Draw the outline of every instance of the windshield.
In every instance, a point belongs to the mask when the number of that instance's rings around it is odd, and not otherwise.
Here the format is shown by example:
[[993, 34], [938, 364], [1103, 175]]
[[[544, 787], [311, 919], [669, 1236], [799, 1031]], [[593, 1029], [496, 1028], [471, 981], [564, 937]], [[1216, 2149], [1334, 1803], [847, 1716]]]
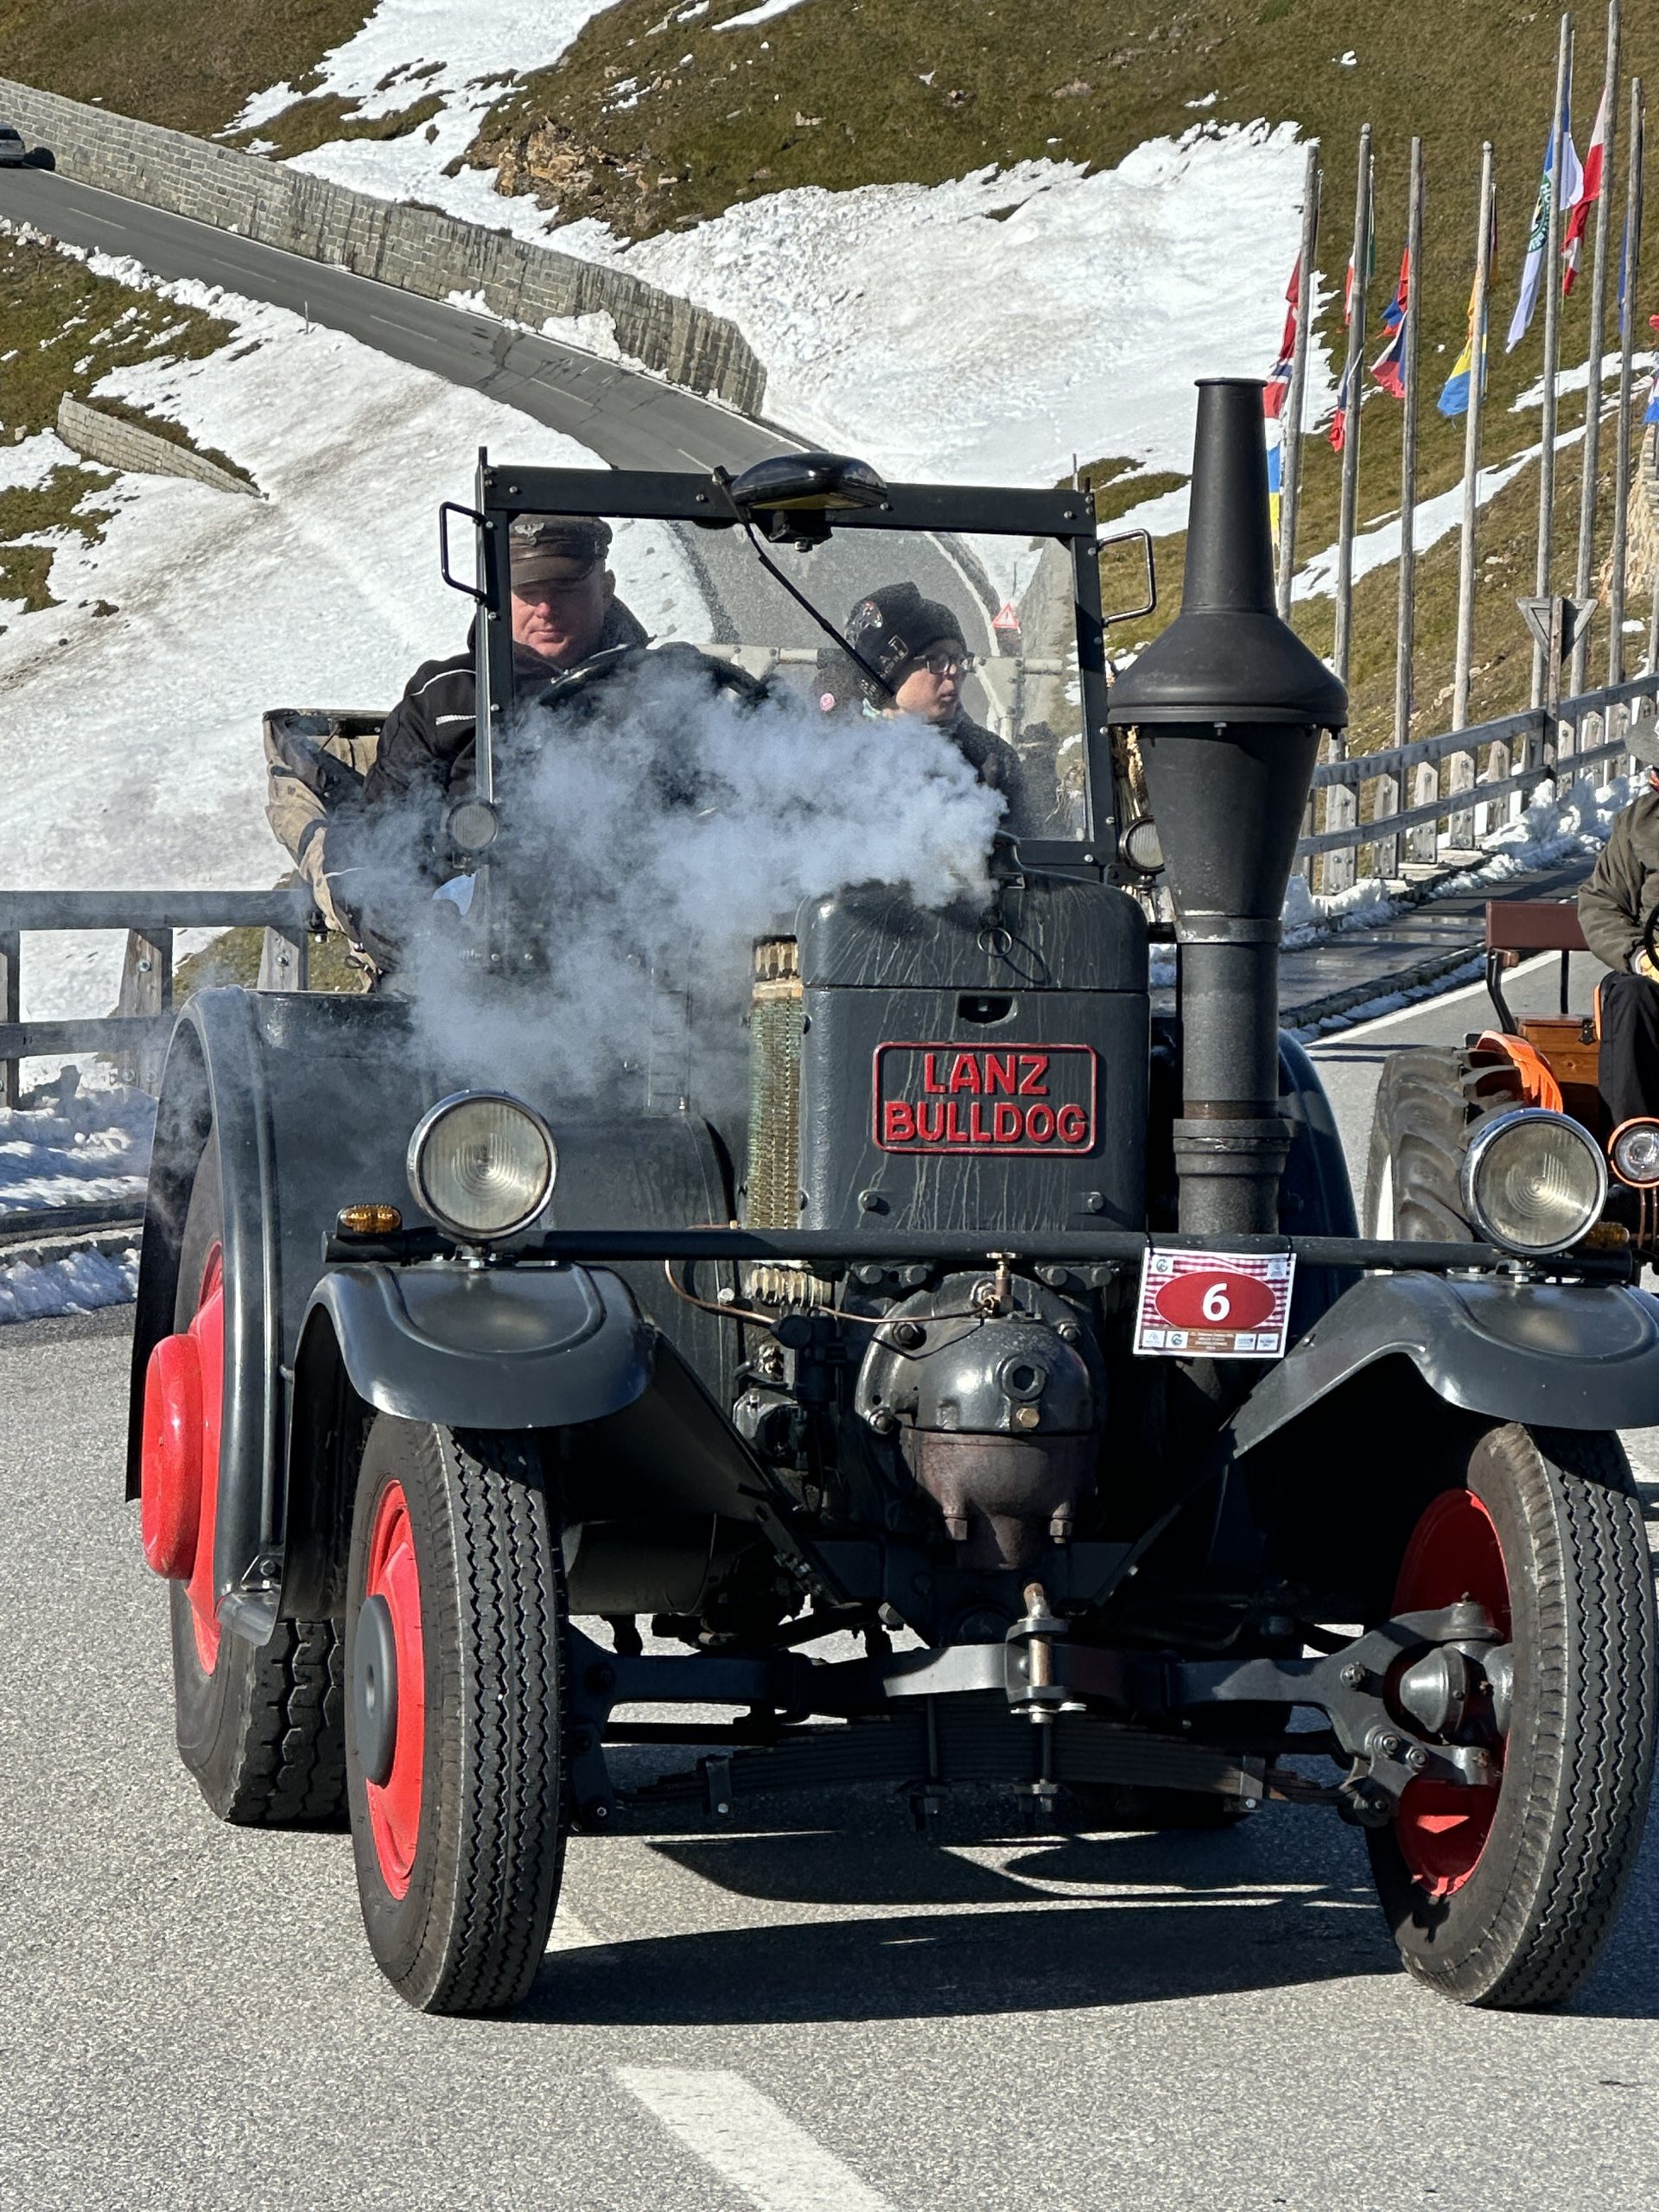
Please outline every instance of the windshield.
[[944, 735], [1004, 804], [1001, 827], [1021, 837], [1074, 840], [1087, 835], [1081, 709], [1071, 561], [1059, 542], [976, 533], [972, 538], [908, 531], [844, 529], [811, 550], [768, 544], [767, 556], [832, 626], [833, 639], [761, 563], [742, 531], [642, 518], [521, 515], [512, 527], [516, 692], [541, 673], [552, 682], [602, 655], [639, 645], [696, 646], [827, 717], [919, 723]]

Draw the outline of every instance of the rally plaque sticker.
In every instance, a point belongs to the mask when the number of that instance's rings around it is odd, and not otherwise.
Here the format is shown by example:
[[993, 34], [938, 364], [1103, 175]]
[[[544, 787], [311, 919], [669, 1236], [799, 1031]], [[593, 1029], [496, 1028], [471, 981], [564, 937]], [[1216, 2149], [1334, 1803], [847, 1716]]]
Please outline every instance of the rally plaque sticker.
[[1205, 1357], [1279, 1358], [1286, 1351], [1294, 1259], [1293, 1253], [1247, 1255], [1149, 1249], [1144, 1262], [1134, 1351], [1140, 1355]]
[[879, 1045], [874, 1055], [874, 1141], [879, 1148], [892, 1153], [1077, 1155], [1088, 1153], [1096, 1142], [1097, 1064], [1094, 1048], [1079, 1045], [1010, 1046], [995, 1050], [938, 1042], [892, 1041]]

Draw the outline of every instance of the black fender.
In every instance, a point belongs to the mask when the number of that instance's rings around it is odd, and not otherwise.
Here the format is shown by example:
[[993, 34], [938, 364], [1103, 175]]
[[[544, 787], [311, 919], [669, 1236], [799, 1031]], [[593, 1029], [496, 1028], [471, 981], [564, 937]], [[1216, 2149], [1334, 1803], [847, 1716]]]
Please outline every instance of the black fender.
[[327, 1322], [353, 1389], [367, 1405], [396, 1417], [464, 1428], [554, 1428], [601, 1420], [635, 1402], [652, 1381], [655, 1334], [620, 1279], [608, 1270], [532, 1264], [485, 1268], [441, 1261], [420, 1265], [355, 1264], [334, 1268], [315, 1285], [302, 1335], [302, 1357], [312, 1330]]
[[1659, 1425], [1659, 1300], [1628, 1287], [1536, 1284], [1502, 1278], [1459, 1279], [1414, 1272], [1366, 1275], [1343, 1294], [1255, 1387], [1233, 1417], [1230, 1433], [1235, 1456], [1249, 1452], [1377, 1361], [1403, 1356], [1439, 1397], [1452, 1407], [1497, 1419], [1570, 1429], [1604, 1431]]
[[[215, 1146], [225, 1209], [226, 1361], [214, 1554], [219, 1618], [254, 1643], [265, 1642], [289, 1596], [286, 1558], [289, 1516], [308, 1525], [334, 1510], [327, 1491], [337, 1444], [333, 1400], [341, 1363], [321, 1329], [302, 1360], [301, 1344], [323, 1268], [321, 1246], [342, 1204], [366, 1199], [410, 1205], [404, 1161], [410, 1132], [429, 1104], [478, 1079], [460, 1046], [434, 1034], [394, 995], [247, 992], [233, 987], [199, 992], [180, 1011], [164, 1067], [146, 1202], [130, 1391], [127, 1495], [137, 1495], [146, 1368], [154, 1344], [172, 1331], [186, 1209], [205, 1147]], [[696, 1113], [649, 1109], [631, 1093], [604, 1116], [562, 1097], [553, 1045], [530, 1034], [514, 1087], [551, 1119], [559, 1138], [560, 1174], [547, 1225], [571, 1229], [731, 1219], [734, 1208], [727, 1153], [712, 1127]], [[660, 1268], [641, 1264], [617, 1270], [645, 1318], [684, 1358], [727, 1383], [737, 1357], [734, 1330], [666, 1291]], [[507, 1425], [497, 1397], [482, 1425]], [[441, 1363], [443, 1350], [423, 1344], [422, 1361]]]

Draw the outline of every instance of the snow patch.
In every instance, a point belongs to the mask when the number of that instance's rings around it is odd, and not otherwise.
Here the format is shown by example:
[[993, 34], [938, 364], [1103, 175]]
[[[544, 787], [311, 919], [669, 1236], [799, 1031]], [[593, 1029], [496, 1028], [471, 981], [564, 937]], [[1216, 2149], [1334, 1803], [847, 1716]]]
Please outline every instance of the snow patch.
[[72, 1065], [29, 1096], [25, 1105], [0, 1110], [0, 1224], [6, 1216], [43, 1207], [143, 1198], [156, 1111], [155, 1099], [117, 1081], [104, 1066], [92, 1069], [84, 1080]]
[[[1012, 483], [1056, 482], [1076, 452], [1122, 454], [1158, 469], [1188, 466], [1197, 376], [1260, 372], [1281, 334], [1284, 272], [1295, 256], [1305, 151], [1294, 127], [1204, 127], [1140, 145], [1116, 169], [1087, 174], [1080, 164], [1046, 159], [980, 171], [938, 187], [802, 188], [747, 201], [691, 230], [631, 245], [591, 219], [560, 229], [558, 247], [618, 265], [735, 320], [768, 367], [768, 412], [815, 440], [861, 452], [888, 474]], [[1316, 342], [1309, 358], [1309, 413], [1315, 416], [1335, 392], [1327, 353]], [[1217, 321], [1217, 270], [1227, 270], [1230, 313]]]
[[131, 1301], [136, 1296], [139, 1255], [136, 1244], [118, 1258], [88, 1249], [41, 1264], [0, 1264], [0, 1325], [86, 1312]]

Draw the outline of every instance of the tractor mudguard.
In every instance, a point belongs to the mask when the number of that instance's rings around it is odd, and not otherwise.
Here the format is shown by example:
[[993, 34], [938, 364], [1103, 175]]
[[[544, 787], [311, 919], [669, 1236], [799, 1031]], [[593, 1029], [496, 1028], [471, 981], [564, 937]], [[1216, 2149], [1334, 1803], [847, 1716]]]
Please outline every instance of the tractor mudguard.
[[1630, 1287], [1540, 1285], [1403, 1273], [1366, 1276], [1342, 1294], [1252, 1392], [1230, 1424], [1234, 1451], [1242, 1456], [1376, 1360], [1400, 1355], [1410, 1359], [1429, 1387], [1451, 1406], [1508, 1421], [1570, 1429], [1611, 1430], [1659, 1424], [1659, 1300]]
[[399, 1267], [374, 1263], [337, 1267], [322, 1276], [314, 1290], [305, 1332], [326, 1313], [353, 1388], [365, 1402], [391, 1415], [455, 1427], [523, 1429], [563, 1427], [600, 1420], [632, 1404], [644, 1394], [652, 1374], [654, 1333], [619, 1277], [606, 1270], [529, 1265], [481, 1268], [443, 1262]]

